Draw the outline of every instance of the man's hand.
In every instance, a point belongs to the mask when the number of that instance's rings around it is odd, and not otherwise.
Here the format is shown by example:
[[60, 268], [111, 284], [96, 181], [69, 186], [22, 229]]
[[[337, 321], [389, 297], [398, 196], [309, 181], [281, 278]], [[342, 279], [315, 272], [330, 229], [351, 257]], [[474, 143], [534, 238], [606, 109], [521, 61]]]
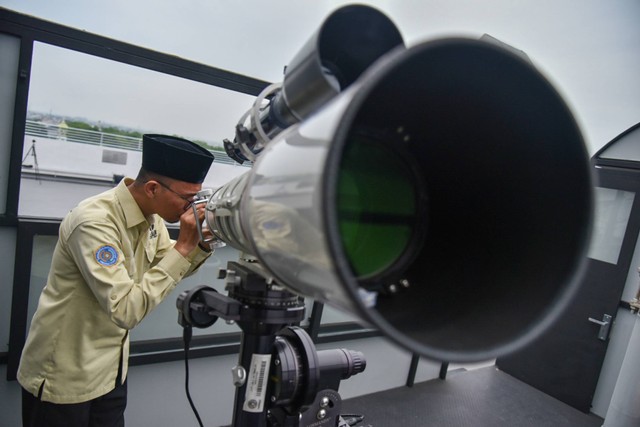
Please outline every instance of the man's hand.
[[205, 204], [200, 204], [196, 207], [198, 216], [197, 219], [194, 215], [193, 207], [188, 209], [180, 216], [180, 227], [179, 236], [174, 247], [185, 257], [196, 247], [200, 240], [200, 236], [198, 232], [198, 223], [201, 224], [204, 219], [205, 209]]

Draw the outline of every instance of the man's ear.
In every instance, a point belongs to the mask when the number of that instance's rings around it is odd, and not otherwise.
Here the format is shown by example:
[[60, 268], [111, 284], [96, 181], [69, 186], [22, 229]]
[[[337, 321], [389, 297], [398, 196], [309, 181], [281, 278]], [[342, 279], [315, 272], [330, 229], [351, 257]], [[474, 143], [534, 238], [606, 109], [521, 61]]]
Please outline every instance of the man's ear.
[[151, 199], [155, 198], [155, 196], [160, 186], [155, 180], [150, 180], [146, 182], [145, 181], [143, 188], [144, 192], [147, 197]]

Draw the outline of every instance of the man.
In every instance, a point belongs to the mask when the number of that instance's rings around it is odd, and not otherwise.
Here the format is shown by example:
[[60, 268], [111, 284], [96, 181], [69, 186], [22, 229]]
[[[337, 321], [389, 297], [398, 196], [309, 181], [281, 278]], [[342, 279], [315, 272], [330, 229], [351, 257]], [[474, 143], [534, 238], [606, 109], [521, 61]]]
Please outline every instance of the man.
[[[115, 188], [81, 202], [62, 221], [49, 275], [31, 324], [18, 371], [18, 380], [23, 388], [23, 426], [60, 426], [71, 427], [124, 426], [129, 342], [128, 330], [134, 327], [173, 290], [180, 279], [196, 270], [210, 256], [210, 248], [201, 245], [196, 223], [203, 220], [202, 207], [196, 217], [191, 207], [193, 198], [199, 190], [213, 160], [210, 152], [187, 140], [163, 135], [144, 135], [142, 167], [136, 179], [126, 178]], [[174, 243], [170, 238], [163, 221], [180, 223], [179, 237]]]

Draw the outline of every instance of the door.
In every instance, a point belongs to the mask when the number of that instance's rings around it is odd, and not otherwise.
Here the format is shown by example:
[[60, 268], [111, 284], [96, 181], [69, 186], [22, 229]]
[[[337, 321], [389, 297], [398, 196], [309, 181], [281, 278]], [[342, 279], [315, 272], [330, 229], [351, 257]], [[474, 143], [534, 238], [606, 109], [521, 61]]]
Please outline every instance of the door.
[[572, 302], [555, 324], [532, 344], [508, 356], [499, 358], [496, 363], [501, 370], [542, 391], [584, 412], [589, 412], [608, 344], [608, 334], [618, 309], [640, 228], [640, 181], [636, 172], [605, 169], [598, 170], [599, 185], [595, 192], [596, 208], [593, 237], [586, 270], [579, 289]]

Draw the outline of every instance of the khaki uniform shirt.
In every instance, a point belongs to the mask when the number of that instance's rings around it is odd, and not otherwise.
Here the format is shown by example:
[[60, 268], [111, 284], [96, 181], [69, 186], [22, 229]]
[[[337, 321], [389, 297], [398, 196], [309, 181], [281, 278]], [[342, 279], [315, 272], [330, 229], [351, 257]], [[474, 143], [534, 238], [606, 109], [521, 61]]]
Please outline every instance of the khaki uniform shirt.
[[115, 388], [119, 367], [122, 363], [122, 382], [126, 378], [129, 343], [128, 330], [134, 327], [168, 295], [182, 278], [199, 267], [210, 254], [197, 247], [186, 259], [176, 250], [162, 219], [156, 215], [145, 218], [127, 187], [133, 180], [125, 179], [114, 189], [83, 201], [67, 215], [61, 224], [48, 278], [32, 321], [18, 371], [18, 382], [29, 392], [36, 396], [40, 393], [42, 400], [57, 403], [77, 403], [87, 401], [103, 395]]

